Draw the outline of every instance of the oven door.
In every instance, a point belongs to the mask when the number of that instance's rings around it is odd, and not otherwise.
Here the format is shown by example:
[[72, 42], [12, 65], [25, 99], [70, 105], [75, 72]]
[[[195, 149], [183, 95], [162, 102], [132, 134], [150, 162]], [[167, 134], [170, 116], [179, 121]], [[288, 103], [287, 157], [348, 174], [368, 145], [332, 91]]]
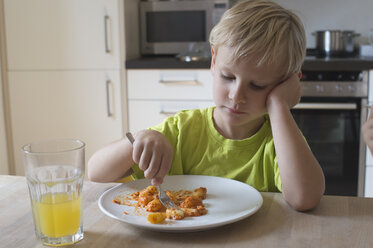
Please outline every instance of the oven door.
[[361, 172], [361, 166], [364, 166], [363, 157], [361, 154], [361, 150], [360, 134], [362, 115], [366, 118], [366, 114], [361, 112], [367, 108], [362, 106], [365, 100], [358, 98], [343, 99], [335, 98], [302, 98], [301, 102], [292, 109], [293, 116], [314, 154], [318, 160], [324, 172], [326, 183], [326, 190], [325, 194], [332, 195], [341, 195], [354, 196], [361, 195], [358, 188], [359, 180], [364, 175], [359, 175]]

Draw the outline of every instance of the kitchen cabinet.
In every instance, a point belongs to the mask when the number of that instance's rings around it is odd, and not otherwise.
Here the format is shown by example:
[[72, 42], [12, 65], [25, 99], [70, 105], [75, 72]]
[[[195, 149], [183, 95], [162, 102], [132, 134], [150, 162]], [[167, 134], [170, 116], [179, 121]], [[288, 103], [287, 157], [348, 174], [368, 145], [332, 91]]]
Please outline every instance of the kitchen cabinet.
[[[369, 149], [367, 147], [366, 149], [366, 162], [365, 175], [365, 179], [364, 196], [367, 197], [373, 197], [373, 157]], [[373, 101], [373, 70], [369, 70], [369, 87], [368, 102], [372, 103]]]
[[118, 0], [37, 0], [33, 1], [21, 0], [4, 0], [5, 36], [7, 56], [7, 70], [8, 78], [12, 134], [16, 175], [24, 175], [22, 155], [20, 150], [23, 145], [33, 141], [58, 138], [67, 138], [80, 139], [86, 143], [86, 162], [92, 153], [106, 144], [122, 137], [123, 128], [126, 124], [122, 112], [126, 107], [125, 103], [123, 108], [122, 94], [125, 90], [123, 78], [124, 72], [124, 45], [124, 0]]
[[128, 93], [128, 102], [129, 130], [133, 132], [158, 124], [165, 118], [169, 116], [174, 115], [177, 111], [185, 109], [202, 108], [214, 105], [212, 95], [212, 78], [209, 69], [160, 70], [134, 69], [127, 71]]
[[116, 71], [88, 71], [84, 72], [76, 71], [65, 72], [55, 71], [18, 71], [8, 73], [9, 84], [14, 150], [19, 154], [15, 154], [16, 174], [19, 175], [23, 174], [23, 162], [20, 150], [23, 145], [31, 141], [58, 138], [65, 138], [80, 139], [86, 143], [86, 158], [90, 157], [92, 153], [104, 145], [122, 136], [122, 123], [120, 85], [120, 79]]
[[120, 69], [119, 40], [120, 27], [119, 22], [120, 5], [118, 0], [35, 0], [31, 1], [25, 0], [4, 0], [8, 70], [15, 70], [92, 69]]

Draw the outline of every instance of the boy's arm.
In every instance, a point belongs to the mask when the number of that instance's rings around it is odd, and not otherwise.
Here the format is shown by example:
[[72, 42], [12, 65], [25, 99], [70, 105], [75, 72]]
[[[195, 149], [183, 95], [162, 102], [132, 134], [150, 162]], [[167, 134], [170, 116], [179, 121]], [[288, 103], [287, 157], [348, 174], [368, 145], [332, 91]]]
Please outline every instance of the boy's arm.
[[300, 89], [299, 80], [295, 74], [288, 79], [273, 89], [269, 95], [267, 101], [267, 107], [271, 122], [274, 141], [282, 185], [283, 196], [290, 206], [299, 211], [303, 211], [311, 209], [317, 206], [325, 189], [325, 181], [323, 172], [317, 160], [310, 149], [291, 114], [290, 109], [300, 100]]
[[157, 185], [162, 183], [164, 177], [170, 169], [173, 155], [173, 150], [171, 144], [164, 135], [157, 131], [153, 130], [142, 130], [135, 134], [135, 140], [133, 144], [126, 138], [114, 142], [95, 152], [88, 162], [88, 176], [90, 180], [98, 182], [112, 182], [129, 175], [132, 174], [131, 168], [134, 163], [138, 164], [140, 169], [144, 171], [144, 176], [148, 179], [152, 179], [152, 184]]
[[128, 176], [133, 173], [130, 169], [134, 163], [132, 156], [132, 152], [133, 150], [132, 145], [125, 137], [112, 143], [102, 148], [94, 153], [88, 162], [88, 177], [91, 181], [100, 182], [113, 182], [117, 180], [126, 176]]

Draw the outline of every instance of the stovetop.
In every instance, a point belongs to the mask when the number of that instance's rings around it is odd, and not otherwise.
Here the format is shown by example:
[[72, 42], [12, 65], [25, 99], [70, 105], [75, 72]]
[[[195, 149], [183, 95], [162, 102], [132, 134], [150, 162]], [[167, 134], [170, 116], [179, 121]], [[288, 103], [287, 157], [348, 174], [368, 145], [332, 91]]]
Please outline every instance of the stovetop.
[[347, 53], [342, 53], [335, 55], [337, 54], [330, 56], [326, 56], [325, 53], [320, 52], [320, 51], [315, 48], [307, 48], [306, 51], [306, 56], [310, 57], [323, 58], [342, 58], [346, 59], [351, 58], [358, 58], [360, 57], [358, 53], [357, 52]]

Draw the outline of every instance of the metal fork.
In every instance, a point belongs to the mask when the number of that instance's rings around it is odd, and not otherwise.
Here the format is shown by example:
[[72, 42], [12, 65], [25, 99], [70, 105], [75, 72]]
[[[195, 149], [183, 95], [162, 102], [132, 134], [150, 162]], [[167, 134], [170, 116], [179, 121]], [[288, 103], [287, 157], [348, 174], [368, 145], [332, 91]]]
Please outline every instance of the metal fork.
[[158, 186], [156, 186], [158, 190], [159, 198], [160, 202], [168, 209], [171, 209], [180, 210], [178, 206], [172, 201], [166, 193], [165, 190], [164, 192], [159, 184]]
[[[158, 194], [160, 202], [168, 209], [171, 209], [180, 210], [178, 206], [172, 201], [166, 193], [167, 192], [163, 191], [160, 185], [157, 185], [156, 187], [158, 191]], [[134, 143], [134, 139], [133, 135], [129, 132], [128, 133], [127, 131], [126, 136], [131, 143], [132, 144]]]

